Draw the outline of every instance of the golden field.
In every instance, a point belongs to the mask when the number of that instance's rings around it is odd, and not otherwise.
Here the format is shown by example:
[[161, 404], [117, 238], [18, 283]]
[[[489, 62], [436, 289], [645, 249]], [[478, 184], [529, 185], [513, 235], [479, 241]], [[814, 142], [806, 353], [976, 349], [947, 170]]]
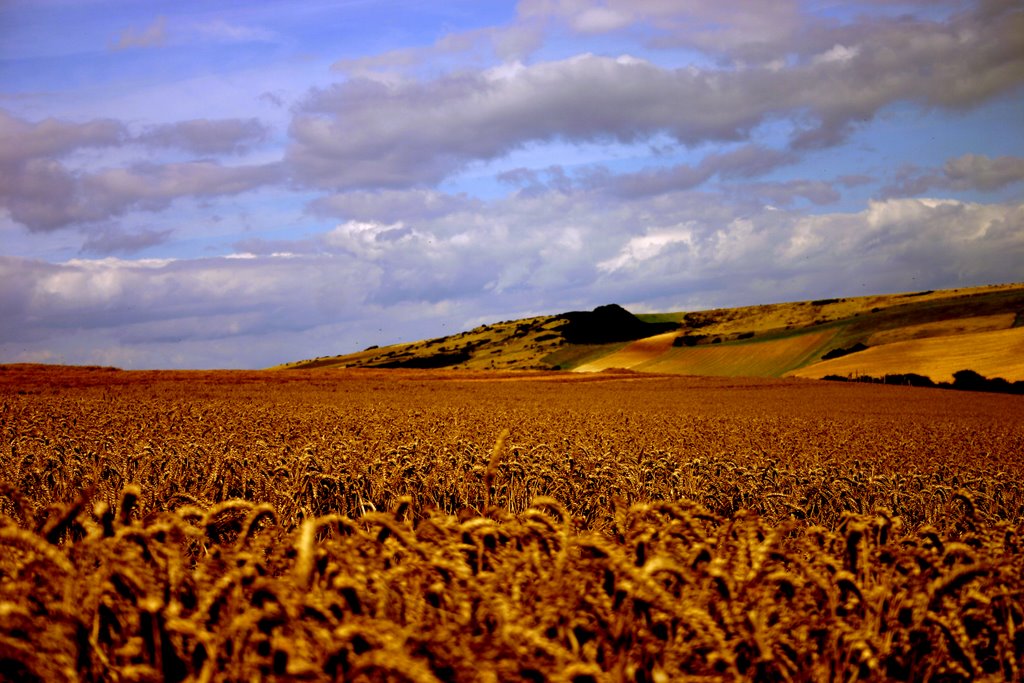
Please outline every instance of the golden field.
[[689, 348], [671, 346], [676, 332], [633, 342], [620, 350], [574, 368], [574, 372], [593, 372], [616, 368], [628, 369], [645, 372], [686, 375], [767, 377], [780, 376], [793, 367], [809, 359], [836, 334], [835, 329], [794, 335], [778, 339], [750, 341], [743, 343], [704, 345]]
[[789, 373], [793, 376], [819, 378], [829, 375], [835, 375], [855, 377], [859, 375], [881, 376], [888, 374], [916, 373], [938, 381], [951, 381], [954, 373], [960, 370], [969, 369], [988, 377], [1001, 377], [1009, 381], [1024, 380], [1024, 327], [936, 336], [891, 342], [840, 358], [822, 361]]
[[494, 373], [358, 370], [271, 372], [152, 372], [0, 366], [0, 677], [44, 681], [686, 681], [1022, 680], [1024, 672], [1024, 401], [1021, 397], [801, 380], [670, 377], [629, 373]]

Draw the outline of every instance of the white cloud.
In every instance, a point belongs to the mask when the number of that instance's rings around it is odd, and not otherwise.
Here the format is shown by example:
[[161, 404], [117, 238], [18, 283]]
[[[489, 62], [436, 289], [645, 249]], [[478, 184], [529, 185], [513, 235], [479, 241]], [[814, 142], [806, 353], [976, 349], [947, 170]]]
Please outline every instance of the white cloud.
[[336, 227], [324, 236], [324, 241], [328, 246], [344, 250], [356, 256], [372, 260], [378, 258], [388, 251], [412, 241], [425, 242], [429, 240], [430, 236], [418, 234], [400, 222], [388, 225], [375, 222], [349, 221]]
[[598, 270], [606, 272], [612, 272], [628, 268], [634, 268], [658, 255], [671, 245], [682, 245], [691, 250], [694, 245], [694, 236], [693, 231], [685, 227], [675, 229], [650, 231], [641, 236], [631, 238], [614, 258], [599, 262], [597, 266]]
[[844, 63], [853, 60], [860, 52], [860, 46], [849, 47], [837, 44], [827, 51], [814, 56], [811, 63], [817, 64], [838, 63]]
[[[303, 252], [290, 248], [277, 256], [235, 253], [233, 257], [177, 260], [77, 259], [54, 265], [28, 259], [0, 258], [0, 277], [7, 284], [0, 296], [0, 314], [7, 323], [0, 334], [0, 357], [10, 359], [27, 352], [59, 351], [67, 361], [94, 362], [94, 357], [61, 345], [66, 337], [92, 340], [98, 348], [127, 348], [134, 364], [160, 366], [172, 340], [194, 366], [224, 365], [223, 349], [235, 340], [236, 365], [257, 366], [300, 357], [308, 346], [273, 348], [269, 340], [321, 340], [325, 346], [306, 355], [356, 350], [370, 344], [440, 335], [442, 319], [424, 314], [396, 323], [396, 312], [418, 309], [449, 312], [443, 322], [484, 317], [503, 320], [522, 310], [554, 313], [616, 301], [637, 301], [656, 311], [661, 303], [697, 297], [709, 305], [735, 305], [765, 300], [765, 290], [777, 301], [816, 297], [823, 291], [853, 294], [1022, 280], [1024, 275], [1024, 203], [984, 205], [945, 200], [892, 199], [874, 202], [863, 211], [812, 215], [780, 209], [741, 213], [699, 193], [670, 193], [653, 202], [624, 202], [611, 211], [600, 195], [580, 191], [501, 201], [471, 212], [443, 215], [418, 224], [349, 221], [326, 232]], [[328, 345], [319, 332], [345, 322], [347, 327]], [[375, 332], [390, 319], [389, 332]]]

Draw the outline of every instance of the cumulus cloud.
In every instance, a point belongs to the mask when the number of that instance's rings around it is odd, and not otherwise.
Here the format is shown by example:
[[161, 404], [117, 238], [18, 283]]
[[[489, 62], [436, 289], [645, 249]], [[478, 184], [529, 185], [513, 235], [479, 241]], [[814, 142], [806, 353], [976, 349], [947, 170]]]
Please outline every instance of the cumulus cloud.
[[165, 208], [177, 199], [211, 197], [236, 194], [268, 184], [280, 179], [280, 169], [276, 164], [227, 167], [215, 162], [192, 162], [168, 164], [147, 164], [126, 168], [110, 168], [91, 173], [72, 173], [57, 161], [32, 160], [24, 165], [9, 187], [11, 194], [4, 200], [11, 217], [32, 231], [49, 231], [77, 224], [86, 224], [111, 219], [133, 209], [153, 211]]
[[682, 248], [686, 250], [693, 249], [695, 242], [695, 236], [694, 231], [688, 224], [668, 229], [660, 229], [648, 230], [642, 235], [630, 238], [614, 257], [597, 263], [598, 271], [613, 272], [628, 268], [632, 268], [655, 257], [670, 247]]
[[81, 181], [86, 204], [92, 212], [101, 215], [116, 215], [132, 207], [154, 210], [163, 208], [176, 199], [183, 197], [199, 198], [238, 194], [277, 181], [282, 177], [279, 164], [226, 166], [210, 161], [159, 164], [140, 164], [127, 168], [108, 169], [84, 176]]
[[1007, 156], [993, 158], [985, 155], [966, 154], [959, 157], [947, 160], [941, 169], [924, 169], [914, 166], [904, 166], [896, 171], [891, 182], [882, 188], [880, 193], [883, 198], [920, 195], [934, 189], [947, 190], [969, 190], [989, 192], [999, 190], [1016, 183], [1024, 181], [1024, 158]]
[[[65, 161], [67, 156], [84, 148], [117, 147], [131, 140], [124, 125], [114, 120], [98, 120], [76, 123], [51, 119], [31, 123], [0, 110], [0, 172], [5, 180], [0, 186], [0, 208], [6, 209], [13, 220], [37, 233], [107, 220], [135, 208], [154, 210], [163, 208], [181, 197], [200, 198], [235, 194], [281, 180], [283, 176], [280, 164], [228, 166], [210, 160], [164, 164], [151, 163], [94, 170], [72, 170]], [[224, 122], [186, 122], [150, 131], [150, 141], [196, 147], [214, 147], [221, 143], [214, 141], [217, 131], [235, 131], [229, 140], [232, 146], [257, 132], [252, 122]]]
[[943, 168], [943, 173], [953, 187], [957, 189], [974, 189], [986, 191], [998, 190], [1011, 184], [1024, 181], [1024, 158], [1007, 156], [992, 158], [983, 155], [968, 154], [947, 161]]
[[282, 258], [236, 259], [218, 258], [185, 260], [163, 259], [76, 259], [57, 265], [26, 259], [6, 257], [0, 260], [0, 272], [21, 282], [22, 311], [30, 311], [34, 318], [33, 331], [5, 326], [0, 338], [4, 342], [17, 341], [40, 330], [122, 328], [140, 336], [144, 331], [139, 325], [187, 319], [206, 319], [209, 326], [188, 331], [193, 338], [218, 338], [243, 332], [217, 319], [234, 320], [243, 315], [252, 317], [252, 324], [280, 328], [308, 325], [311, 315], [315, 318], [321, 301], [332, 315], [342, 310], [328, 300], [351, 301], [350, 293], [358, 290], [361, 275], [352, 268], [340, 268], [337, 259], [329, 265], [324, 257], [309, 257], [304, 260]]
[[[840, 41], [833, 35], [821, 51], [791, 62], [740, 68], [666, 68], [641, 59], [584, 54], [564, 60], [504, 66], [487, 71], [452, 73], [433, 78], [380, 80], [356, 77], [312, 92], [297, 110], [290, 129], [292, 142], [287, 156], [301, 180], [313, 186], [343, 189], [432, 185], [476, 162], [497, 159], [528, 144], [561, 141], [577, 143], [634, 142], [665, 135], [684, 145], [749, 141], [758, 125], [786, 118], [798, 124], [790, 144], [795, 149], [816, 149], [839, 144], [883, 108], [898, 102], [919, 102], [930, 106], [965, 108], [1020, 87], [1024, 80], [1024, 13], [1009, 7], [991, 17], [979, 12], [962, 14], [945, 23], [917, 20], [872, 20], [846, 27]], [[745, 7], [782, 5], [778, 3], [739, 3]]]
[[[740, 139], [765, 116], [769, 102], [744, 110], [726, 102], [740, 94], [733, 85], [713, 83], [719, 75], [691, 71], [663, 69], [645, 61], [584, 55], [567, 60], [473, 74], [448, 75], [426, 83], [408, 81], [393, 85], [358, 78], [313, 92], [293, 120], [288, 158], [300, 178], [313, 185], [338, 188], [399, 187], [437, 182], [474, 161], [495, 159], [531, 141], [636, 141], [664, 131], [683, 142]], [[679, 102], [694, 102], [695, 106], [679, 110]]]
[[196, 119], [154, 126], [147, 129], [135, 139], [149, 146], [176, 148], [203, 155], [237, 153], [245, 151], [250, 145], [264, 141], [269, 131], [256, 117], [247, 119]]
[[81, 148], [102, 147], [120, 144], [127, 136], [127, 130], [122, 123], [109, 119], [101, 119], [78, 123], [49, 118], [33, 123], [17, 117], [0, 108], [0, 162], [6, 175], [14, 173], [19, 166], [33, 159], [62, 156]]
[[[649, 37], [649, 45], [656, 48], [683, 48], [700, 51], [727, 65], [757, 65], [783, 68], [793, 58], [817, 64], [848, 61], [868, 48], [863, 42], [870, 36], [890, 31], [902, 34], [909, 41], [931, 42], [936, 28], [943, 31], [933, 17], [936, 9], [953, 16], [959, 36], [976, 40], [980, 36], [967, 33], [1003, 19], [1019, 9], [1010, 0], [997, 0], [966, 5], [958, 0], [908, 0], [899, 2], [900, 14], [894, 14], [888, 1], [859, 3], [849, 8], [857, 16], [842, 18], [843, 10], [822, 13], [807, 0], [780, 0], [772, 2], [748, 2], [744, 0], [606, 0], [598, 4], [579, 0], [522, 0], [517, 7], [520, 19], [534, 22], [553, 21], [581, 33], [627, 28], [643, 29]], [[1003, 38], [1013, 35], [1007, 30], [999, 35]]]
[[[440, 321], [456, 326], [461, 319], [506, 318], [520, 311], [555, 312], [615, 301], [644, 301], [649, 308], [668, 307], [694, 296], [707, 305], [734, 305], [764, 299], [765, 287], [778, 299], [813, 298], [825, 290], [853, 294], [1024, 279], [1024, 203], [984, 205], [952, 200], [896, 199], [872, 202], [864, 211], [810, 215], [783, 209], [741, 210], [702, 193], [676, 192], [648, 201], [608, 203], [595, 193], [578, 191], [506, 200], [417, 222], [346, 221], [306, 244], [293, 243], [267, 245], [247, 257], [167, 260], [79, 259], [57, 264], [0, 257], [0, 275], [7, 284], [0, 295], [0, 313], [8, 323], [0, 331], [0, 354], [9, 359], [25, 350], [50, 350], [71, 332], [132, 350], [135, 363], [156, 365], [170, 340], [194, 351], [205, 343], [207, 356], [190, 358], [193, 366], [225, 363], [217, 344], [236, 344], [236, 365], [255, 366], [292, 358], [265, 346], [251, 353], [238, 346], [238, 339], [309, 334], [327, 344], [314, 330], [346, 328], [321, 353], [354, 350], [369, 343], [366, 334], [402, 311], [411, 315], [395, 340], [441, 335]], [[413, 310], [432, 309], [429, 321]]]
[[912, 287], [911, 277], [920, 285], [1012, 281], [1022, 276], [1019, 261], [1024, 254], [1024, 234], [1012, 227], [1024, 218], [1024, 204], [982, 205], [955, 201], [895, 199], [873, 203], [862, 212], [809, 215], [769, 209], [753, 217], [739, 217], [720, 227], [692, 223], [666, 227], [654, 226], [627, 240], [614, 256], [599, 263], [600, 270], [626, 281], [642, 275], [676, 272], [679, 291], [687, 291], [704, 277], [728, 272], [735, 293], [744, 289], [743, 282], [767, 283], [784, 288], [802, 276], [812, 282], [814, 290], [858, 292], [860, 283], [870, 283], [873, 292]]
[[64, 165], [56, 161], [43, 159], [27, 159], [12, 167], [0, 188], [0, 205], [7, 210], [13, 220], [25, 226], [31, 231], [40, 232], [53, 230], [81, 221], [92, 221], [102, 217], [102, 213], [94, 214], [76, 201], [77, 179]]
[[375, 260], [396, 245], [404, 246], [414, 242], [424, 243], [428, 238], [407, 227], [400, 222], [392, 224], [384, 224], [376, 222], [349, 221], [335, 228], [324, 236], [324, 241], [328, 246], [340, 249], [365, 259]]

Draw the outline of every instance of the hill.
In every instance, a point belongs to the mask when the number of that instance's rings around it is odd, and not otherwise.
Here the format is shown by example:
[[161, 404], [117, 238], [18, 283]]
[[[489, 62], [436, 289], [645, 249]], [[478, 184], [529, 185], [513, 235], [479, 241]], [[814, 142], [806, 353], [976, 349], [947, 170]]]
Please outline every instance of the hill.
[[1012, 381], [1024, 378], [1024, 283], [980, 287], [814, 300], [720, 309], [635, 315], [617, 305], [485, 325], [447, 337], [369, 349], [360, 352], [289, 363], [278, 368], [331, 368], [348, 367], [507, 370], [566, 370], [594, 372], [616, 369], [668, 374], [818, 378], [829, 374], [876, 375], [913, 372], [944, 380], [960, 369], [973, 369], [987, 376], [1000, 376]]
[[444, 337], [410, 343], [371, 348], [355, 353], [296, 362], [277, 367], [284, 369], [351, 367], [437, 369], [442, 368], [496, 370], [545, 370], [558, 369], [563, 362], [558, 360], [559, 354], [566, 355], [565, 369], [574, 364], [574, 359], [593, 353], [608, 352], [628, 342], [679, 329], [678, 323], [667, 321], [644, 321], [615, 303], [587, 311], [576, 311], [553, 315], [483, 325], [468, 331]]

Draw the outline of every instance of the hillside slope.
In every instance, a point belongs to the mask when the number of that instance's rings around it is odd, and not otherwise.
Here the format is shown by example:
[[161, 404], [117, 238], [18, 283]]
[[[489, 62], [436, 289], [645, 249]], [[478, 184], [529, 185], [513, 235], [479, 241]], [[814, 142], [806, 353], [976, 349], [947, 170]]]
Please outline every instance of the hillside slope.
[[573, 359], [591, 350], [597, 353], [605, 352], [623, 343], [679, 329], [678, 322], [645, 322], [618, 305], [610, 304], [588, 311], [574, 311], [561, 314], [488, 324], [457, 334], [436, 339], [369, 349], [356, 353], [296, 362], [277, 367], [283, 369], [349, 367], [507, 370], [512, 369], [546, 370], [557, 369], [561, 362], [555, 359], [561, 351]]
[[973, 288], [828, 299], [699, 311], [633, 315], [618, 305], [548, 316], [500, 322], [446, 337], [287, 364], [279, 368], [353, 367], [506, 370], [565, 370], [593, 372], [617, 369], [666, 374], [821, 377], [828, 374], [935, 373], [937, 381], [960, 369], [972, 369], [989, 376], [1023, 380], [1019, 339], [1024, 338], [1024, 284], [1008, 284]]
[[869, 348], [861, 352], [812, 364], [789, 373], [788, 376], [815, 378], [822, 378], [829, 375], [850, 376], [866, 375], [878, 377], [888, 374], [916, 374], [926, 376], [937, 382], [952, 382], [955, 371], [970, 369], [987, 377], [1001, 377], [1009, 381], [1024, 380], [1024, 327], [900, 341]]

